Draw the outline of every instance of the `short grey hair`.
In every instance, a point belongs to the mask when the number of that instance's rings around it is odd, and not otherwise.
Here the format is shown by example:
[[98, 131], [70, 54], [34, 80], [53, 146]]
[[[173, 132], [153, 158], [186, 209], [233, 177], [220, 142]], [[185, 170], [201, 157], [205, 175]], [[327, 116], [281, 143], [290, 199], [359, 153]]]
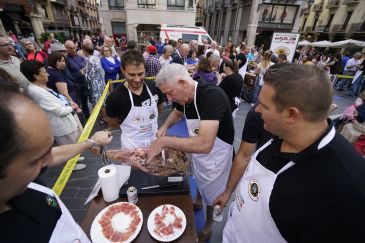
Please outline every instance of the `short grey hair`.
[[209, 61], [212, 63], [216, 61], [220, 61], [221, 59], [219, 55], [213, 53], [213, 55], [212, 53], [209, 57]]
[[172, 63], [173, 64], [166, 65], [162, 68], [156, 77], [155, 81], [157, 85], [158, 86], [162, 84], [168, 84], [170, 85], [175, 84], [180, 80], [184, 80], [193, 83], [194, 80], [191, 78], [187, 70], [184, 66], [180, 64]]
[[173, 52], [173, 47], [170, 45], [166, 45], [165, 47], [164, 45], [163, 52], [164, 53], [166, 53], [168, 51]]

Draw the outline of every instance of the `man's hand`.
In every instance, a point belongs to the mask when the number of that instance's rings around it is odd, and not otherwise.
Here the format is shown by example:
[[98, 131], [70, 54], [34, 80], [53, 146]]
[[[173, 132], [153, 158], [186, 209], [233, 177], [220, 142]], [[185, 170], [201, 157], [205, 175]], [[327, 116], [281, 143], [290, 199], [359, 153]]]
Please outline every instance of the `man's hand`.
[[214, 200], [213, 205], [219, 205], [221, 210], [223, 210], [226, 206], [231, 196], [231, 193], [230, 193], [226, 191], [225, 191]]
[[113, 136], [112, 136], [110, 131], [98, 131], [100, 132], [96, 132], [91, 138], [95, 140], [95, 145], [98, 146], [102, 146], [111, 143]]
[[156, 133], [156, 137], [158, 138], [164, 136], [168, 135], [167, 134], [167, 130], [169, 130], [163, 126], [159, 128]]
[[158, 138], [153, 142], [152, 143], [148, 149], [147, 158], [147, 163], [148, 163], [154, 160], [154, 158], [160, 154], [163, 149], [161, 142], [161, 139], [163, 138]]

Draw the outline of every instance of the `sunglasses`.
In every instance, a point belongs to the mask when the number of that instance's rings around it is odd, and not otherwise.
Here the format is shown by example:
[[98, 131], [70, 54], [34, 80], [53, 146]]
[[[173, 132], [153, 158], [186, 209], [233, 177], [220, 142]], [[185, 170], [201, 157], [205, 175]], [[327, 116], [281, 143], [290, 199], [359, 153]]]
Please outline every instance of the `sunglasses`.
[[183, 41], [179, 41], [179, 43], [185, 43]]

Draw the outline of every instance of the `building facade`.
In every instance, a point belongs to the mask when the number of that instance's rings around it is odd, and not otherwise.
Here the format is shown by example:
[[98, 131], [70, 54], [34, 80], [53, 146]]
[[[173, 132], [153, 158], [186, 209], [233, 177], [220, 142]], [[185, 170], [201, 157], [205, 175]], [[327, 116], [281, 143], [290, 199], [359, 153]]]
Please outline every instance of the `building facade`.
[[291, 32], [298, 33], [300, 29], [303, 16], [303, 9], [306, 5], [306, 0], [205, 0], [203, 9], [204, 13], [204, 25], [211, 36], [223, 46], [229, 39], [237, 44], [244, 40], [248, 46], [261, 44], [265, 44], [266, 48], [270, 46], [272, 36], [274, 32]]
[[101, 0], [100, 17], [102, 18], [103, 26], [102, 28], [105, 35], [110, 36], [115, 36], [126, 35], [128, 39], [132, 39], [137, 41], [140, 43], [146, 39], [151, 37], [155, 39], [159, 36], [159, 28], [161, 24], [186, 25], [195, 25], [196, 7], [196, 0]]
[[317, 0], [305, 9], [303, 23], [301, 27], [301, 32], [304, 38], [310, 41], [319, 41], [321, 40], [338, 41], [346, 39], [350, 39], [365, 40], [365, 0]]
[[100, 32], [100, 23], [98, 15], [96, 0], [12, 0], [8, 1], [0, 1], [0, 33], [5, 36], [7, 31], [11, 31], [19, 36], [29, 36], [32, 32], [37, 40], [39, 40], [42, 33], [49, 32], [63, 32], [67, 36], [72, 34], [80, 38], [82, 35]]

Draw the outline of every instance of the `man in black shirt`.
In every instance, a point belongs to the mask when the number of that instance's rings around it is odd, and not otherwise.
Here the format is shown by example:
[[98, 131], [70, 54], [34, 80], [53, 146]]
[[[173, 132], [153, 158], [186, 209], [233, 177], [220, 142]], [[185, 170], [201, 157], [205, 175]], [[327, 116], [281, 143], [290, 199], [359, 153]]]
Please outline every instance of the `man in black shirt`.
[[292, 64], [277, 64], [268, 69], [264, 77], [265, 82], [259, 97], [259, 104], [256, 109], [261, 115], [266, 130], [277, 136], [267, 142], [258, 149], [252, 157], [242, 178], [237, 178], [236, 182], [235, 200], [230, 207], [230, 214], [223, 232], [223, 242], [356, 242], [364, 236], [362, 227], [365, 223], [365, 161], [341, 135], [337, 134], [331, 122], [327, 119], [332, 101], [332, 85], [326, 73], [322, 70], [315, 66]]
[[[199, 192], [195, 203], [201, 206], [202, 197], [207, 205], [206, 223], [202, 232], [199, 232], [199, 238], [202, 240], [210, 238], [213, 212], [213, 201], [224, 191], [232, 161], [234, 132], [233, 121], [230, 107], [228, 99], [223, 90], [218, 87], [210, 85], [204, 82], [197, 82], [192, 79], [185, 67], [178, 64], [170, 64], [163, 68], [157, 76], [156, 83], [168, 99], [178, 103], [165, 122], [158, 131], [159, 138], [151, 145], [148, 156], [150, 161], [165, 148], [170, 148], [189, 153], [192, 153], [193, 169]], [[189, 133], [189, 138], [181, 138], [165, 136], [168, 128], [180, 120], [184, 116], [185, 116]]]
[[94, 146], [99, 146], [110, 143], [112, 139], [110, 132], [98, 132], [89, 140], [76, 144], [53, 147], [53, 137], [47, 115], [32, 101], [18, 92], [0, 89], [0, 178], [0, 238], [2, 243], [12, 243], [35, 242], [40, 243], [53, 242], [90, 242], [86, 235], [75, 221], [65, 206], [55, 193], [50, 189], [34, 182], [37, 177], [47, 166], [60, 165], [77, 154], [81, 153]]
[[120, 127], [122, 132], [121, 137], [121, 148], [135, 148], [148, 147], [155, 137], [158, 126], [157, 122], [158, 112], [162, 112], [164, 97], [153, 81], [144, 81], [145, 71], [145, 62], [142, 54], [135, 50], [131, 50], [123, 55], [121, 69], [126, 78], [126, 82], [113, 91], [107, 98], [106, 103], [106, 111], [109, 118], [109, 129]]

